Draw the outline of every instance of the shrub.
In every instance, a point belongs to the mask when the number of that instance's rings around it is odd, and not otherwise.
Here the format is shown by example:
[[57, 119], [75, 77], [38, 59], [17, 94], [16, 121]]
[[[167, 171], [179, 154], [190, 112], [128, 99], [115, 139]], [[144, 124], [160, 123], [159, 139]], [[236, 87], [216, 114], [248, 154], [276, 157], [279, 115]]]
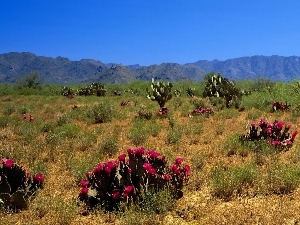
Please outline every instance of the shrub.
[[178, 144], [181, 139], [182, 135], [181, 131], [173, 129], [171, 131], [170, 129], [167, 133], [167, 143], [173, 145]]
[[89, 110], [87, 115], [88, 117], [93, 119], [95, 123], [101, 123], [110, 122], [113, 118], [115, 114], [115, 111], [112, 105], [106, 102], [103, 102], [95, 106], [90, 110]]
[[166, 157], [153, 150], [146, 150], [142, 147], [134, 149], [128, 149], [127, 152], [119, 156], [117, 161], [110, 161], [98, 164], [93, 170], [92, 172], [87, 172], [87, 180], [82, 180], [81, 185], [82, 187], [79, 194], [79, 199], [85, 203], [90, 208], [97, 206], [102, 207], [105, 211], [119, 210], [121, 203], [128, 205], [133, 204], [148, 207], [147, 198], [149, 197], [149, 193], [158, 193], [161, 191], [167, 190], [171, 195], [173, 199], [177, 199], [183, 196], [182, 188], [187, 181], [190, 175], [190, 167], [183, 164], [183, 158], [177, 158], [172, 166], [167, 165]]
[[116, 136], [112, 135], [112, 136], [104, 138], [104, 139], [100, 145], [100, 146], [99, 150], [101, 154], [111, 156], [117, 153], [119, 149], [119, 147], [118, 140]]
[[145, 123], [141, 121], [137, 122], [136, 122], [132, 128], [131, 128], [129, 132], [128, 137], [135, 146], [143, 145], [145, 143], [149, 136], [150, 135], [148, 131]]
[[0, 169], [0, 204], [2, 203], [5, 208], [14, 209], [20, 209], [27, 208], [29, 202], [36, 194], [39, 189], [43, 188], [44, 180], [44, 174], [38, 173], [32, 176], [26, 170], [20, 166], [16, 164], [10, 159], [2, 158], [2, 166]]
[[140, 105], [140, 107], [138, 113], [138, 118], [143, 119], [150, 120], [152, 118], [153, 114], [150, 110], [147, 109], [145, 105]]
[[248, 186], [252, 186], [254, 182], [257, 175], [257, 171], [254, 165], [250, 164], [245, 165], [237, 166], [230, 168], [225, 168], [219, 165], [212, 170], [211, 178], [211, 182], [213, 193], [216, 197], [222, 198], [228, 200], [235, 194], [239, 195], [242, 194], [243, 189]]
[[299, 166], [297, 165], [278, 164], [270, 167], [267, 172], [266, 182], [267, 192], [271, 193], [280, 194], [285, 194], [290, 193], [295, 190], [298, 186], [300, 181], [300, 177]]

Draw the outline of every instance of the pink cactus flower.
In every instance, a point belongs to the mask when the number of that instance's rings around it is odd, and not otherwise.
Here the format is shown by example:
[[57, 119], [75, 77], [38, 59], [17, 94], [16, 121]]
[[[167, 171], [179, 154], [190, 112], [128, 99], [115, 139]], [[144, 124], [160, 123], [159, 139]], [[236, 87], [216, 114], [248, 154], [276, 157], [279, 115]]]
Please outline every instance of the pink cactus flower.
[[102, 171], [104, 168], [103, 164], [99, 164], [93, 169], [93, 173], [96, 174]]
[[151, 150], [146, 153], [150, 156], [150, 158], [156, 159], [154, 158], [158, 158], [160, 154], [154, 150]]
[[134, 191], [134, 186], [130, 185], [129, 186], [125, 186], [124, 191], [125, 193], [130, 194]]
[[36, 173], [38, 174], [35, 174], [33, 178], [34, 178], [34, 181], [42, 183], [44, 182], [44, 175], [40, 173]]
[[149, 163], [145, 163], [144, 162], [143, 167], [146, 171], [149, 171], [152, 167], [153, 166]]
[[79, 193], [80, 196], [86, 196], [88, 194], [89, 188], [85, 187], [81, 189]]
[[134, 152], [134, 154], [138, 155], [142, 155], [145, 154], [145, 149], [142, 147], [137, 148]]
[[24, 121], [25, 119], [26, 121], [27, 116], [25, 112], [22, 116]]
[[116, 166], [116, 163], [111, 161], [110, 161], [106, 163], [105, 162], [105, 166], [104, 169], [106, 173], [110, 173]]
[[172, 172], [177, 175], [181, 174], [180, 173], [180, 171], [177, 165], [175, 164], [173, 164], [171, 168]]
[[127, 149], [127, 153], [130, 154], [134, 154], [134, 150], [132, 149]]
[[118, 191], [113, 191], [111, 195], [113, 199], [114, 198], [116, 201], [120, 196], [120, 192]]
[[191, 172], [191, 169], [189, 165], [185, 165], [184, 170], [185, 168], [185, 176], [188, 176], [186, 177], [190, 176]]
[[155, 175], [156, 173], [156, 169], [154, 168], [149, 168], [151, 169], [147, 172], [151, 175]]
[[118, 156], [119, 161], [124, 161], [126, 157], [126, 154], [125, 153]]
[[269, 127], [267, 129], [266, 127], [266, 132], [269, 136], [272, 132], [272, 129]]
[[170, 177], [171, 178], [169, 174], [165, 174], [163, 178], [165, 179], [163, 180], [170, 181]]
[[86, 180], [82, 180], [80, 183], [81, 187], [83, 187], [83, 188], [88, 186], [88, 181]]
[[255, 123], [251, 123], [251, 127], [255, 127]]
[[175, 164], [176, 164], [180, 165], [183, 161], [183, 158], [179, 157], [175, 159]]
[[4, 158], [3, 157], [2, 162], [3, 166], [7, 168], [11, 168], [12, 167], [14, 163], [13, 160]]
[[298, 133], [298, 131], [296, 130], [292, 133], [291, 137], [292, 135], [291, 140], [292, 141], [294, 141], [295, 138]]
[[282, 130], [282, 129], [284, 125], [285, 124], [281, 121], [279, 121], [276, 123], [276, 127], [278, 130]]

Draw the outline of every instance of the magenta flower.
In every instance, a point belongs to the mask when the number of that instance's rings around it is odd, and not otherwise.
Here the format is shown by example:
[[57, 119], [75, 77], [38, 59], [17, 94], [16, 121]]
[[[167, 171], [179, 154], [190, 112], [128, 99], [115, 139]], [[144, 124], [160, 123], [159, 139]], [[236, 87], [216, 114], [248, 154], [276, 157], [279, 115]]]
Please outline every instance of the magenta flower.
[[169, 174], [165, 174], [164, 176], [164, 180], [169, 181], [170, 179], [170, 175]]
[[177, 165], [175, 164], [173, 164], [171, 168], [172, 172], [177, 175], [181, 174], [180, 173], [180, 171]]
[[266, 132], [269, 136], [272, 132], [272, 129], [269, 127], [267, 129], [266, 127]]
[[281, 130], [283, 127], [284, 123], [282, 121], [278, 121], [276, 124], [276, 128], [279, 130]]
[[95, 174], [99, 173], [104, 169], [104, 165], [103, 164], [99, 164], [93, 169], [93, 173]]
[[118, 156], [119, 161], [124, 161], [126, 157], [126, 154], [125, 153]]
[[294, 141], [295, 138], [298, 133], [298, 131], [296, 130], [292, 133], [291, 137], [292, 135], [291, 140], [292, 141]]
[[189, 165], [185, 165], [184, 170], [185, 168], [185, 176], [188, 176], [186, 177], [190, 176], [191, 170], [190, 166]]
[[44, 182], [44, 175], [40, 173], [36, 173], [38, 174], [35, 174], [33, 178], [34, 178], [34, 181], [42, 183]]
[[130, 185], [131, 186], [125, 186], [124, 191], [125, 193], [130, 194], [134, 191], [134, 186]]
[[80, 196], [84, 196], [88, 194], [89, 189], [86, 187], [85, 187], [81, 189], [79, 194]]
[[278, 140], [274, 140], [272, 143], [272, 145], [277, 146], [281, 145], [281, 142]]
[[104, 169], [106, 173], [110, 173], [116, 166], [117, 164], [114, 162], [110, 161], [106, 163], [105, 164], [105, 168]]
[[150, 156], [150, 158], [156, 159], [154, 158], [158, 158], [160, 154], [154, 150], [150, 150], [146, 153]]
[[155, 175], [156, 173], [156, 169], [154, 168], [149, 168], [151, 169], [147, 172], [151, 175]]
[[111, 195], [113, 199], [114, 198], [116, 201], [120, 196], [120, 192], [116, 190], [114, 191], [113, 191]]
[[130, 154], [134, 154], [134, 150], [132, 149], [127, 149], [127, 153]]
[[80, 183], [81, 187], [83, 187], [83, 188], [88, 186], [88, 181], [86, 180], [82, 180]]
[[12, 167], [14, 163], [13, 160], [4, 158], [3, 157], [2, 162], [3, 166], [7, 168], [11, 168]]
[[152, 168], [152, 165], [149, 163], [144, 163], [143, 166], [144, 169], [148, 171], [148, 170]]
[[255, 123], [251, 123], [251, 127], [255, 127]]
[[175, 159], [175, 164], [176, 164], [180, 165], [183, 161], [183, 158], [179, 157]]
[[139, 155], [143, 155], [145, 153], [145, 149], [142, 147], [138, 148], [134, 151], [134, 154]]

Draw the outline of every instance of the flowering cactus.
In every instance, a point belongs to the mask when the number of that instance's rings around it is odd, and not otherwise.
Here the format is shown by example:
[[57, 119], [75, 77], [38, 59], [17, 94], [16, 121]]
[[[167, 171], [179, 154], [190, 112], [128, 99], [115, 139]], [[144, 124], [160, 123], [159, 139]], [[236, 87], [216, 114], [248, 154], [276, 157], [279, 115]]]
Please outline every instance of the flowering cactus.
[[87, 179], [82, 181], [81, 182], [81, 189], [79, 193], [79, 199], [87, 204], [87, 206], [92, 207], [98, 205], [103, 206], [105, 210], [109, 210], [118, 209], [119, 205], [121, 202], [138, 204], [142, 199], [142, 191], [152, 191], [157, 192], [168, 188], [172, 194], [174, 198], [179, 198], [183, 195], [182, 191], [183, 185], [187, 182], [190, 175], [190, 166], [183, 164], [183, 158], [177, 158], [172, 166], [167, 166], [166, 157], [153, 150], [147, 150], [142, 147], [135, 149], [128, 149], [127, 154], [123, 154], [118, 157], [118, 160], [101, 163], [95, 166], [92, 172], [87, 172]]
[[291, 135], [288, 133], [291, 127], [291, 125], [285, 125], [284, 122], [275, 120], [272, 124], [266, 121], [266, 120], [262, 118], [259, 122], [257, 127], [255, 123], [250, 124], [250, 131], [248, 135], [244, 136], [241, 137], [242, 140], [249, 140], [251, 141], [264, 139], [268, 141], [268, 143], [280, 149], [287, 148], [291, 147], [294, 141], [296, 136], [298, 133], [298, 131], [294, 131]]
[[274, 112], [280, 110], [282, 111], [287, 110], [292, 106], [290, 105], [286, 102], [285, 104], [277, 101], [274, 101], [272, 105], [272, 112]]
[[4, 207], [9, 208], [18, 209], [27, 208], [29, 200], [34, 197], [38, 189], [43, 188], [44, 180], [44, 175], [40, 173], [36, 174], [32, 176], [28, 173], [20, 166], [14, 163], [14, 161], [10, 159], [2, 158], [2, 167], [0, 167], [0, 200], [4, 203]]

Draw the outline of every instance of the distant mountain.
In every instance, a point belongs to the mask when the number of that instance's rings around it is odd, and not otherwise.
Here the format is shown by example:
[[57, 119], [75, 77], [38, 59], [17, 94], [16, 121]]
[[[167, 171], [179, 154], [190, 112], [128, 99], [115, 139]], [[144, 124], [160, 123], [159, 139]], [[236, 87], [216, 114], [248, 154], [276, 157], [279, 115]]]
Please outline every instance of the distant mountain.
[[79, 61], [72, 61], [66, 58], [62, 57], [51, 58], [51, 57], [36, 56], [35, 54], [26, 52], [22, 53], [11, 52], [11, 53], [0, 54], [0, 83], [16, 83], [20, 78], [29, 73], [35, 71], [39, 72], [45, 83], [62, 84], [99, 82], [108, 83], [124, 83], [133, 81], [138, 79], [150, 81], [152, 77], [158, 80], [171, 81], [188, 80], [201, 81], [207, 72], [220, 72], [225, 77], [231, 80], [236, 80], [255, 79], [259, 77], [276, 81], [290, 81], [300, 79], [300, 57], [294, 56], [289, 57], [277, 56], [255, 56], [230, 59], [224, 61], [216, 60], [210, 61], [202, 60], [192, 63], [183, 64], [171, 63], [163, 63], [159, 65], [143, 66], [136, 64], [127, 66], [111, 63], [107, 64], [91, 59], [83, 59]]

